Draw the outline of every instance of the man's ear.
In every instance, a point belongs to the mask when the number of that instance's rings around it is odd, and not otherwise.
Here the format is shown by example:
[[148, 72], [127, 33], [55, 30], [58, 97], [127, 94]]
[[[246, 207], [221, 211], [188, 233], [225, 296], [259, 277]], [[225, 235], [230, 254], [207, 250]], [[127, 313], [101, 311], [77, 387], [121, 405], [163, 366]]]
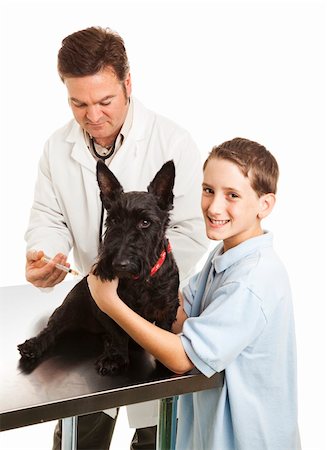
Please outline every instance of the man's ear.
[[132, 85], [131, 76], [129, 72], [128, 74], [125, 80], [124, 79], [124, 84], [126, 92], [126, 95], [128, 99], [131, 95]]
[[123, 189], [121, 185], [115, 176], [106, 165], [102, 160], [98, 160], [96, 168], [97, 178], [98, 183], [100, 190], [100, 197], [103, 204], [106, 209], [110, 208], [111, 201], [119, 195], [123, 193]]
[[272, 193], [262, 195], [259, 199], [259, 204], [258, 219], [262, 219], [268, 216], [272, 210], [275, 204], [276, 200], [276, 196]]
[[157, 197], [159, 206], [163, 210], [168, 210], [172, 209], [173, 205], [173, 198], [174, 200], [173, 190], [175, 178], [175, 166], [173, 160], [166, 162], [158, 172], [148, 187], [148, 192], [153, 194]]

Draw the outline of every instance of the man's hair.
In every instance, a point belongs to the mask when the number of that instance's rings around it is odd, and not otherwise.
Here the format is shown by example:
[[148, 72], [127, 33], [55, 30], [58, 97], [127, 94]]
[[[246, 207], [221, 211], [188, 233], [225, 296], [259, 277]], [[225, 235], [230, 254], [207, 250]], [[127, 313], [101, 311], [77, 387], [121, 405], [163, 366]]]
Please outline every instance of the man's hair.
[[209, 160], [215, 158], [228, 160], [237, 165], [245, 177], [249, 178], [252, 187], [259, 197], [268, 193], [276, 193], [279, 174], [278, 164], [274, 156], [262, 145], [250, 140], [242, 138], [235, 138], [225, 142], [218, 146], [213, 147], [203, 167], [204, 170]]
[[61, 79], [73, 77], [81, 77], [95, 74], [101, 70], [109, 67], [113, 70], [117, 77], [122, 83], [125, 79], [129, 71], [129, 64], [123, 39], [115, 32], [107, 28], [95, 27], [91, 27], [72, 34], [63, 39], [61, 47], [58, 53], [58, 71]]

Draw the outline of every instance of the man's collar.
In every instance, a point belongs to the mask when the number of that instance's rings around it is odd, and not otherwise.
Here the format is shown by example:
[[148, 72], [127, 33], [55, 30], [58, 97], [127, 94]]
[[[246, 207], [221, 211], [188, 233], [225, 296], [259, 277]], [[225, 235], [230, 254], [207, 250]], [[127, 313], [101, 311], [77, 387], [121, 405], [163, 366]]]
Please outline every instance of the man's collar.
[[[123, 143], [126, 139], [130, 130], [132, 126], [133, 116], [133, 102], [132, 98], [129, 98], [129, 103], [126, 117], [122, 127], [115, 141], [115, 154], [119, 150]], [[93, 155], [92, 146], [90, 142], [91, 137], [86, 130], [83, 130], [85, 141], [87, 146]], [[107, 148], [97, 144], [94, 140], [94, 144], [98, 153], [105, 156]]]
[[129, 99], [129, 104], [127, 114], [125, 120], [121, 129], [120, 134], [122, 137], [122, 142], [126, 139], [130, 130], [132, 126], [133, 118], [133, 100], [131, 96]]

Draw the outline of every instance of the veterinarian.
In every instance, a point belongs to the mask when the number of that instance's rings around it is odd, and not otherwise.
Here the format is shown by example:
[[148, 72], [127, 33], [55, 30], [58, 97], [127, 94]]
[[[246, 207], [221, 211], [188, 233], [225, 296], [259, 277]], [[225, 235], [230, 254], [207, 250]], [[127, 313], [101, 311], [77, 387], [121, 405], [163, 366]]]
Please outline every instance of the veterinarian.
[[174, 372], [183, 373], [195, 367], [208, 377], [225, 370], [224, 384], [222, 388], [180, 396], [176, 450], [299, 450], [300, 446], [297, 419], [296, 351], [292, 299], [286, 270], [273, 249], [272, 233], [262, 230], [261, 221], [273, 210], [279, 169], [276, 160], [266, 148], [255, 142], [237, 137], [214, 148], [205, 163], [202, 196], [202, 207], [208, 238], [223, 241], [212, 251], [202, 271], [191, 279], [180, 296], [185, 308], [180, 307], [174, 335], [145, 320], [119, 299], [117, 292], [117, 280], [103, 283], [93, 275], [88, 276], [89, 288], [100, 309], [110, 316], [136, 341]]
[[[67, 274], [56, 268], [55, 263], [68, 266], [67, 259], [72, 248], [76, 266], [82, 275], [88, 274], [95, 260], [103, 230], [104, 215], [100, 199], [96, 176], [96, 162], [99, 158], [105, 161], [120, 181], [125, 190], [146, 190], [148, 182], [166, 161], [173, 159], [176, 167], [174, 210], [172, 214], [168, 235], [180, 272], [182, 283], [191, 275], [197, 263], [208, 248], [200, 207], [201, 183], [201, 168], [200, 155], [189, 133], [171, 121], [147, 109], [132, 94], [132, 83], [128, 60], [123, 40], [118, 34], [108, 29], [93, 27], [70, 34], [64, 39], [58, 54], [58, 72], [67, 90], [69, 104], [74, 118], [50, 136], [40, 159], [34, 200], [25, 237], [27, 244], [26, 279], [39, 288], [50, 288], [61, 282]], [[108, 449], [116, 419], [105, 413], [98, 413], [78, 418], [78, 449]], [[136, 429], [131, 449], [155, 449], [157, 414], [157, 403], [153, 402], [138, 406], [128, 407], [130, 426]], [[61, 444], [60, 423], [55, 430], [54, 449], [59, 449]], [[54, 259], [47, 263], [41, 261], [45, 254]]]

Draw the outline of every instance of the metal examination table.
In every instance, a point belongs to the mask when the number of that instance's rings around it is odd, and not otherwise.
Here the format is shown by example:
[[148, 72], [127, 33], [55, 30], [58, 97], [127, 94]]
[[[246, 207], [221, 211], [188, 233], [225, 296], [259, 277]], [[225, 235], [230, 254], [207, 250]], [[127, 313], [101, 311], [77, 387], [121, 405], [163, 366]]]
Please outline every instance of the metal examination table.
[[222, 385], [224, 374], [217, 374], [209, 379], [198, 373], [179, 375], [174, 374], [155, 362], [153, 358], [143, 350], [135, 348], [132, 354], [131, 366], [126, 374], [119, 376], [99, 376], [93, 366], [97, 354], [95, 350], [99, 343], [96, 337], [91, 335], [75, 335], [58, 345], [47, 358], [31, 373], [23, 373], [19, 366], [20, 356], [16, 347], [26, 339], [35, 335], [46, 323], [49, 316], [57, 306], [61, 304], [66, 294], [76, 282], [67, 281], [62, 283], [49, 293], [44, 293], [30, 285], [0, 287], [0, 349], [1, 353], [0, 376], [0, 431], [6, 430], [63, 418], [62, 450], [72, 450], [76, 449], [76, 424], [77, 416], [106, 409], [160, 398], [157, 449], [174, 449], [176, 428], [176, 410], [177, 398], [179, 394], [215, 388]]

